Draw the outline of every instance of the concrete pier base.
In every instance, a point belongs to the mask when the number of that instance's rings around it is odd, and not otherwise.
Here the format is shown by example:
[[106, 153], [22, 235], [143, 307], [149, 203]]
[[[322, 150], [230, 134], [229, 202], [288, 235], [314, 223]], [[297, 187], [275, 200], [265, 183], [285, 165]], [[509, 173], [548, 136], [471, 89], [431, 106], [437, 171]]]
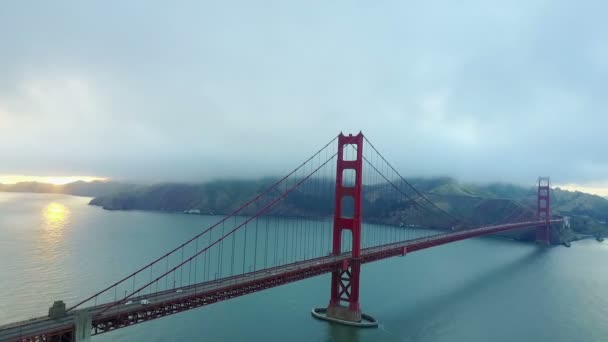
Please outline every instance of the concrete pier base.
[[330, 305], [326, 310], [326, 316], [342, 320], [354, 322], [361, 322], [361, 310], [351, 310], [347, 307], [339, 305]]
[[92, 317], [91, 313], [87, 310], [81, 310], [74, 313], [75, 320], [74, 325], [75, 323], [74, 340], [76, 342], [90, 342], [91, 340]]
[[[359, 312], [359, 321], [352, 321], [347, 319], [343, 319], [338, 317], [330, 316], [328, 310], [330, 309], [322, 308], [312, 308], [311, 315], [315, 318], [336, 323], [355, 327], [366, 328], [377, 328], [378, 324], [377, 320], [371, 316]], [[342, 308], [346, 310], [348, 309], [344, 307], [339, 307], [333, 306], [332, 311], [336, 312], [336, 308]], [[343, 314], [342, 310], [338, 309], [342, 315]], [[349, 315], [344, 315], [348, 318]]]

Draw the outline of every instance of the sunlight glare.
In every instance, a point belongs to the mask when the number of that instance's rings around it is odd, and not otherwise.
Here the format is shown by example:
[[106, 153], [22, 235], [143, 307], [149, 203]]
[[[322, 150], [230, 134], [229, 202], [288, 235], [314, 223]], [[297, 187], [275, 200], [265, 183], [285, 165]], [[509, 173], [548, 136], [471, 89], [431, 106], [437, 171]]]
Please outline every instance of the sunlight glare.
[[0, 174], [0, 184], [14, 184], [22, 182], [33, 182], [46, 183], [56, 185], [62, 185], [78, 181], [83, 181], [87, 182], [96, 181], [105, 181], [108, 179], [103, 177], [89, 176], [32, 176], [26, 175], [4, 174]]
[[608, 186], [594, 186], [574, 184], [561, 184], [556, 186], [563, 190], [572, 191], [570, 192], [578, 191], [596, 195], [601, 196], [608, 196]]
[[45, 207], [44, 211], [44, 215], [46, 223], [46, 226], [50, 229], [54, 230], [60, 228], [64, 225], [67, 220], [69, 213], [67, 207], [62, 204], [56, 202], [52, 202]]

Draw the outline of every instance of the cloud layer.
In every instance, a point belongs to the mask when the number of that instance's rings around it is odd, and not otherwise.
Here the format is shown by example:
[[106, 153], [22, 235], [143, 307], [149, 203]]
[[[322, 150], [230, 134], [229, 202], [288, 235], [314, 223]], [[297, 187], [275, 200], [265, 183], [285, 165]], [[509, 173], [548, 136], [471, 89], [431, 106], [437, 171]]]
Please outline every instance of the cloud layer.
[[285, 172], [338, 133], [362, 131], [406, 175], [450, 175], [466, 181], [509, 181], [530, 185], [538, 175], [550, 175], [557, 183], [608, 184], [607, 138], [608, 24], [604, 19], [608, 5], [601, 1], [513, 1], [497, 5], [482, 1], [354, 2], [350, 1], [286, 2], [184, 2], [170, 6], [152, 1], [107, 2], [57, 1], [46, 3], [24, 1], [0, 5], [0, 91], [1, 173], [47, 175], [85, 174], [121, 179], [195, 181], [228, 176], [252, 177]]

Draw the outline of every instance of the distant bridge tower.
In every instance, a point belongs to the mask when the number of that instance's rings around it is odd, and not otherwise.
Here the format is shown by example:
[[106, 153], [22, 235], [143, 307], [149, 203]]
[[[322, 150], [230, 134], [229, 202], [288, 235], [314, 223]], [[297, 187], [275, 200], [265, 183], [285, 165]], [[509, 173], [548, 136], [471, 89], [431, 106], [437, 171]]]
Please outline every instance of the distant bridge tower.
[[536, 242], [548, 245], [550, 242], [550, 224], [549, 222], [551, 218], [550, 201], [550, 181], [549, 177], [539, 177], [538, 185], [537, 200], [537, 219], [540, 221], [544, 221], [546, 223], [536, 228]]
[[[352, 234], [352, 257], [343, 266], [341, 270], [332, 272], [331, 283], [331, 292], [329, 305], [327, 309], [327, 317], [353, 322], [361, 322], [361, 311], [359, 303], [360, 258], [361, 238], [362, 169], [363, 165], [363, 134], [359, 133], [355, 136], [351, 135], [347, 136], [340, 134], [338, 138], [338, 148], [336, 178], [332, 253], [339, 256], [342, 251], [342, 230], [349, 230]], [[352, 198], [354, 205], [352, 217], [345, 217], [343, 211], [343, 200], [348, 197]], [[344, 147], [348, 145], [353, 145], [356, 149], [356, 160], [344, 160]], [[355, 180], [354, 185], [344, 183], [344, 170], [350, 170], [354, 171]]]

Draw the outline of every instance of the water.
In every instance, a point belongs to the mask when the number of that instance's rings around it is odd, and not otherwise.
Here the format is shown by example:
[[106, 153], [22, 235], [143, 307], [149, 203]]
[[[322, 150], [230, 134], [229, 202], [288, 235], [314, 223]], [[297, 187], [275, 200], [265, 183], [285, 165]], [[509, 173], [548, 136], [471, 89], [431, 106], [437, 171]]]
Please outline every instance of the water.
[[[608, 244], [589, 240], [576, 243], [571, 247], [540, 248], [532, 244], [487, 238], [468, 240], [362, 266], [361, 301], [363, 311], [380, 320], [380, 329], [358, 330], [315, 320], [310, 316], [310, 308], [327, 304], [329, 293], [329, 276], [325, 275], [97, 336], [93, 341], [159, 341], [206, 340], [239, 341], [244, 340], [341, 341], [606, 341], [608, 334], [608, 301], [605, 290], [608, 283], [608, 264], [602, 261], [608, 256]], [[89, 199], [55, 194], [22, 194], [0, 193], [0, 324], [45, 314], [51, 303], [59, 298], [72, 303], [116, 280], [188, 238], [217, 217], [139, 212], [112, 212], [86, 205]]]

